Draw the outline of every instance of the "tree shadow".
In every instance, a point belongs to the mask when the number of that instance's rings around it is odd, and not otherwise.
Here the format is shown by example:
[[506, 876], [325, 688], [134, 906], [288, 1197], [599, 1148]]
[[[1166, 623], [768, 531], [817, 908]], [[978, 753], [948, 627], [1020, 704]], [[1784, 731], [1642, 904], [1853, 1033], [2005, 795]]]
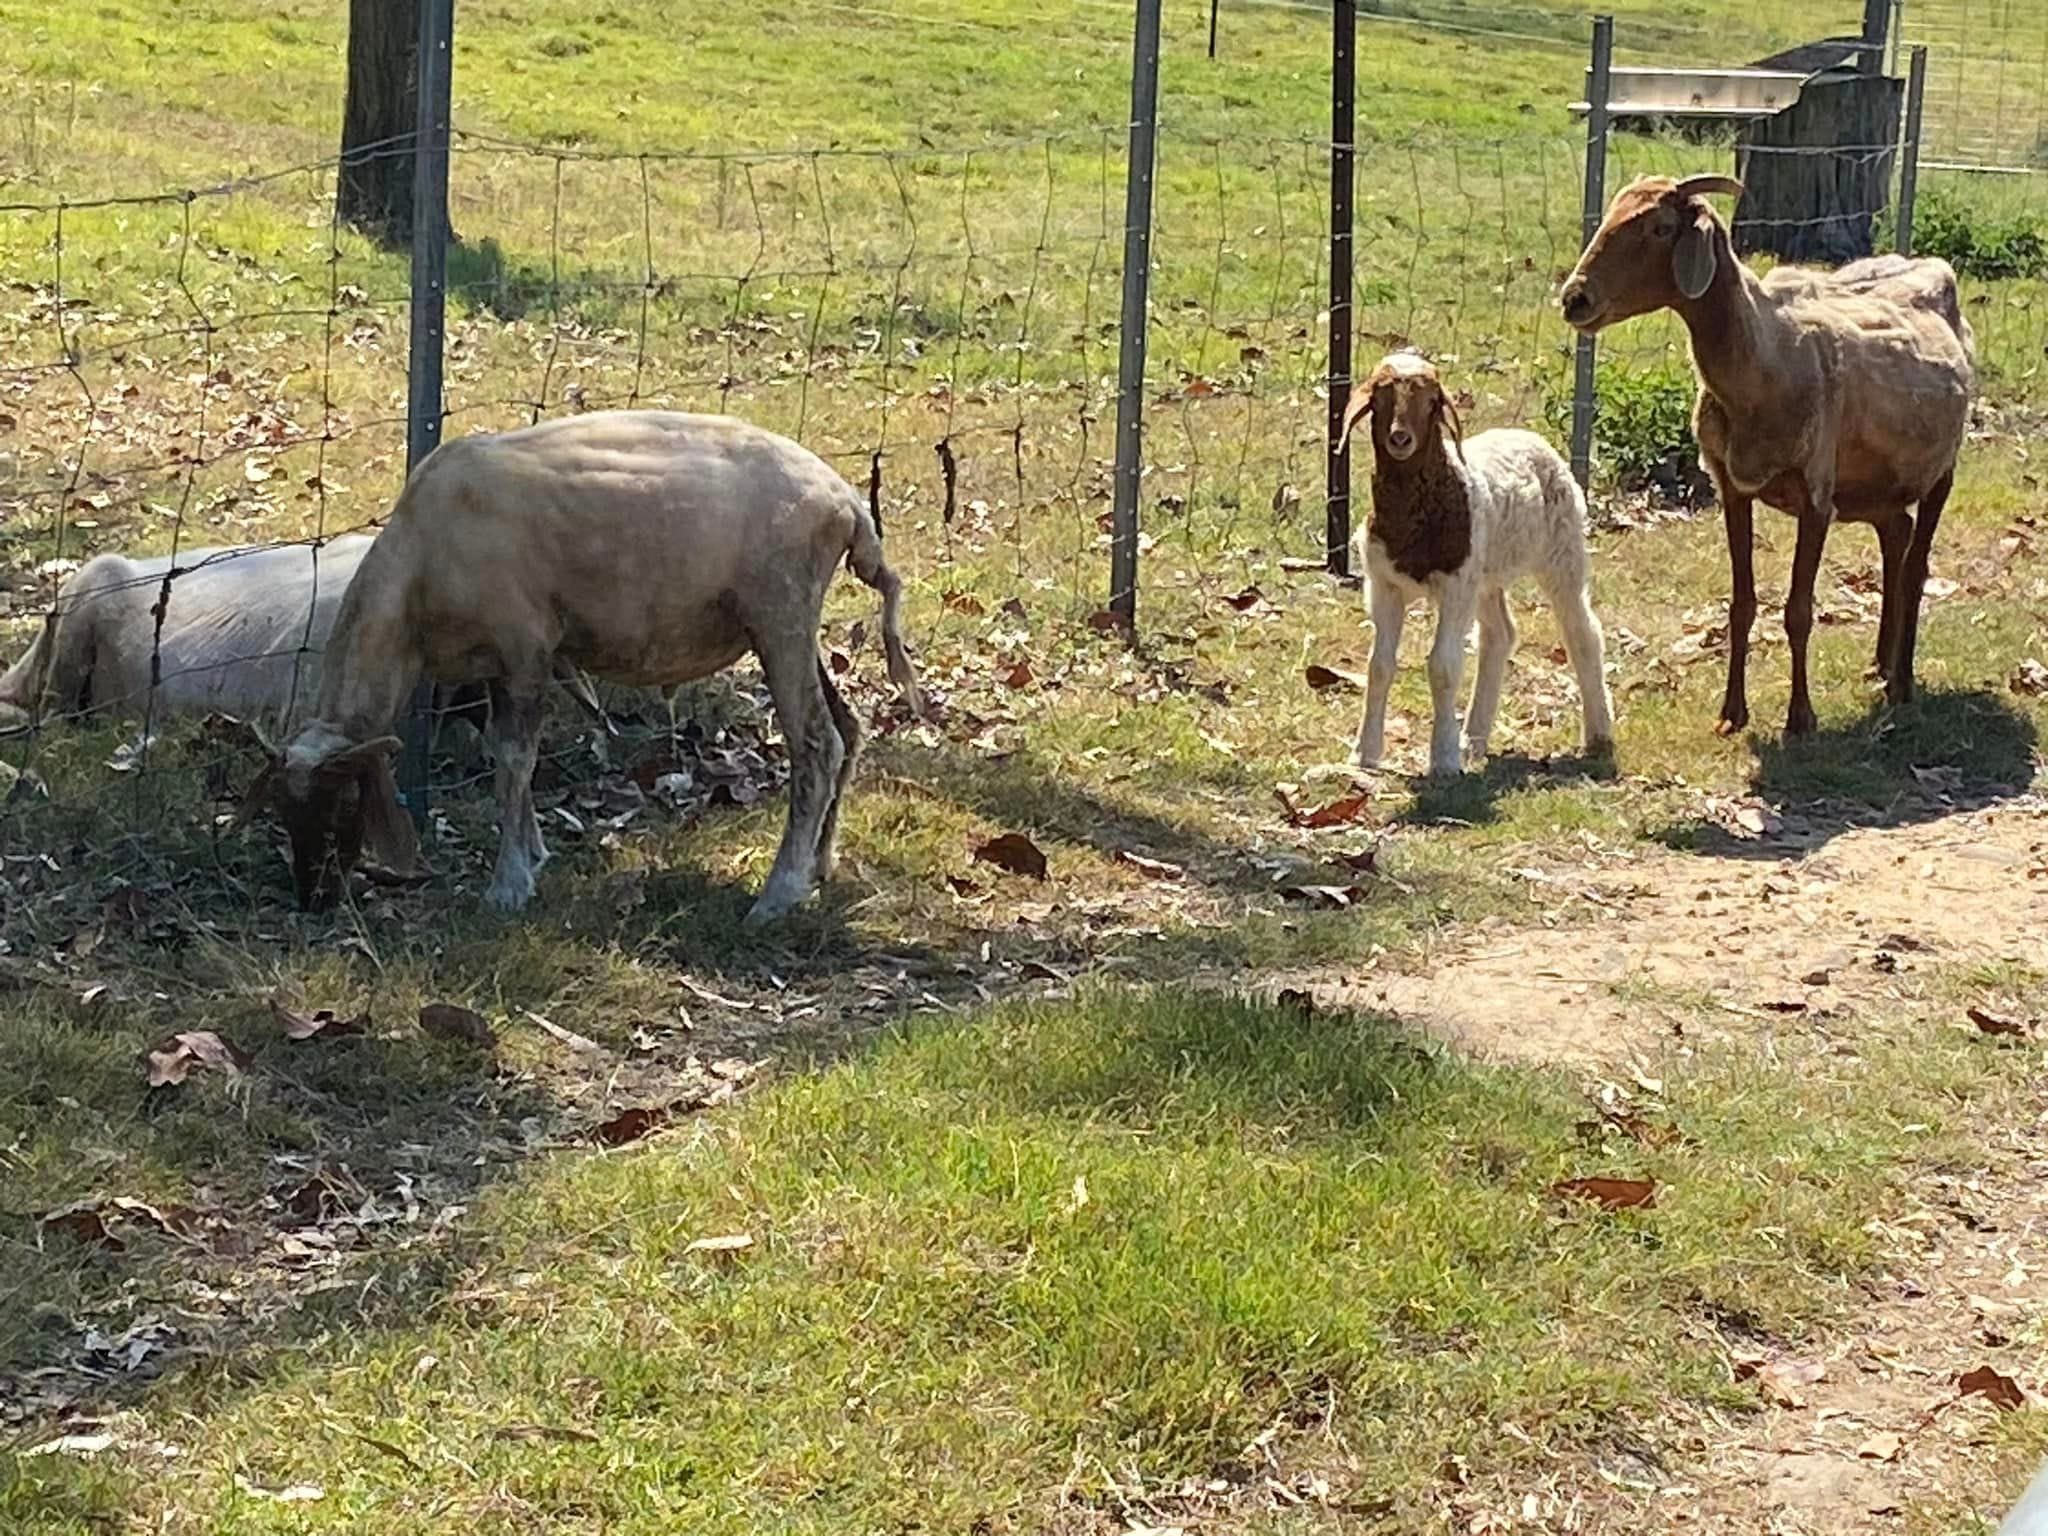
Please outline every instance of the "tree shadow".
[[1413, 794], [1410, 803], [1392, 819], [1396, 825], [1427, 826], [1484, 826], [1500, 820], [1502, 800], [1512, 795], [1561, 788], [1581, 779], [1611, 781], [1619, 773], [1612, 755], [1566, 754], [1540, 757], [1508, 752], [1489, 756], [1482, 769], [1449, 778], [1418, 777], [1412, 780]]
[[1982, 688], [1928, 689], [1901, 710], [1878, 701], [1852, 724], [1822, 728], [1803, 738], [1751, 736], [1758, 762], [1750, 780], [1755, 793], [1779, 806], [1785, 835], [1743, 839], [1704, 818], [1688, 818], [1653, 830], [1648, 836], [1673, 848], [1725, 857], [1779, 859], [1788, 856], [1788, 843], [1813, 848], [1855, 828], [1916, 825], [2016, 797], [2028, 791], [2037, 771], [2038, 732], [2032, 719], [1998, 691]]

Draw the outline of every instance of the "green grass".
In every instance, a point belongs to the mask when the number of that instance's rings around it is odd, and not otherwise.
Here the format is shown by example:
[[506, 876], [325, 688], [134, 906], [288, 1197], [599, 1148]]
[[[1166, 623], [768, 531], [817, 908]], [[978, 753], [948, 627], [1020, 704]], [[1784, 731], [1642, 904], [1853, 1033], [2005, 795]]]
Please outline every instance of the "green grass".
[[[1586, 1104], [1563, 1078], [1466, 1066], [1371, 1016], [1307, 1014], [1168, 990], [999, 1008], [970, 1022], [905, 1026], [853, 1063], [773, 1085], [748, 1107], [618, 1155], [570, 1157], [485, 1200], [454, 1250], [422, 1262], [391, 1256], [316, 1296], [255, 1355], [197, 1363], [146, 1430], [181, 1445], [175, 1460], [16, 1460], [0, 1486], [8, 1528], [40, 1534], [117, 1520], [221, 1532], [278, 1529], [275, 1506], [236, 1495], [233, 1478], [326, 1490], [290, 1515], [291, 1530], [455, 1530], [481, 1517], [613, 1531], [1040, 1529], [1059, 1499], [1115, 1506], [1118, 1488], [1247, 1481], [1246, 1447], [1269, 1429], [1281, 1471], [1332, 1475], [1343, 1499], [1421, 1514], [1432, 1470], [1473, 1425], [1514, 1421], [1528, 1438], [1477, 1441], [1473, 1453], [1510, 1464], [1621, 1441], [1659, 1442], [1658, 1412], [1673, 1395], [1741, 1408], [1712, 1339], [1712, 1322], [1793, 1342], [1838, 1299], [1867, 1256], [1864, 1220], [1890, 1198], [1900, 1126], [1921, 1121], [1924, 1157], [1957, 1154], [1972, 1098], [1998, 1088], [1968, 1043], [1882, 1047], [1855, 1067], [1812, 1052], [1795, 1073], [1711, 1060], [1673, 1101], [1687, 1145], [1655, 1151], [1579, 1133]], [[1548, 1194], [1554, 1180], [1596, 1173], [1655, 1177], [1665, 1186], [1654, 1209], [1610, 1214]], [[571, 1443], [504, 1442], [520, 1423], [574, 1432]], [[691, 1242], [734, 1233], [754, 1240], [740, 1255], [692, 1252]]]
[[[52, 732], [5, 750], [27, 772], [0, 812], [8, 1025], [0, 1031], [0, 1371], [72, 1360], [88, 1327], [169, 1315], [186, 1350], [161, 1383], [109, 1389], [184, 1456], [6, 1461], [0, 1524], [33, 1532], [131, 1530], [1077, 1529], [1132, 1489], [1238, 1474], [1245, 1443], [1277, 1423], [1284, 1475], [1315, 1471], [1401, 1527], [1446, 1455], [1490, 1476], [1657, 1442], [1665, 1414], [1737, 1408], [1710, 1340], [1715, 1321], [1790, 1340], [1840, 1323], [1872, 1258], [1863, 1228], [1917, 1168], [1965, 1166], [1971, 1137], [2021, 1116], [2023, 1057], [1927, 1030], [1924, 1001], [1857, 1022], [1857, 1052], [1659, 1064], [1686, 1147], [1583, 1144], [1581, 1087], [1562, 1074], [1481, 1068], [1418, 1045], [1386, 1019], [1296, 1015], [1192, 995], [1290, 967], [1420, 964], [1440, 937], [1542, 917], [1506, 868], [1602, 850], [1725, 850], [1723, 801], [1754, 794], [1831, 827], [2029, 787], [2048, 704], [2008, 682], [2046, 644], [2029, 448], [2042, 336], [2036, 281], [1966, 279], [1988, 405], [1937, 545], [1916, 707], [1880, 710], [1867, 684], [1876, 547], [1855, 527], [1830, 540], [1813, 655], [1819, 738], [1781, 744], [1787, 670], [1776, 610], [1759, 619], [1748, 737], [1714, 739], [1727, 574], [1717, 519], [1648, 517], [1612, 476], [1656, 455], [1686, 354], [1671, 324], [1642, 321], [1602, 343], [1618, 422], [1596, 485], [1596, 584], [1620, 721], [1615, 772], [1576, 761], [1576, 703], [1548, 614], [1528, 604], [1491, 765], [1448, 787], [1383, 777], [1362, 823], [1316, 833], [1282, 811], [1337, 799], [1359, 700], [1305, 685], [1307, 662], [1362, 669], [1368, 639], [1356, 591], [1282, 563], [1320, 550], [1327, 36], [1320, 11], [1225, 7], [1220, 59], [1204, 59], [1205, 8], [1169, 9], [1159, 172], [1140, 651], [1087, 627], [1105, 595], [1128, 9], [1082, 1], [766, 11], [542, 4], [461, 13], [450, 431], [617, 400], [728, 409], [800, 435], [858, 481], [881, 444], [887, 535], [940, 723], [879, 734], [847, 807], [842, 875], [816, 906], [766, 936], [738, 927], [780, 834], [781, 799], [599, 829], [622, 757], [667, 749], [658, 703], [613, 746], [563, 724], [542, 786], [556, 858], [523, 924], [478, 913], [492, 811], [445, 763], [432, 889], [366, 893], [334, 919], [292, 914], [272, 837], [215, 820], [255, 762], [174, 729], [144, 776], [113, 773], [115, 730]], [[28, 640], [54, 557], [340, 529], [382, 515], [403, 468], [405, 259], [329, 229], [329, 179], [317, 170], [185, 203], [66, 211], [0, 214], [0, 332], [9, 344], [0, 510], [10, 655]], [[1579, 241], [1579, 46], [1375, 23], [1361, 29], [1360, 354], [1415, 340], [1474, 398], [1466, 425], [1558, 424], [1571, 356], [1549, 292]], [[23, 2], [0, 80], [0, 195], [27, 203], [198, 185], [330, 156], [340, 109], [342, 7]], [[389, 1200], [409, 1180], [428, 1230], [373, 1234], [329, 1267], [281, 1257], [288, 1201], [317, 1161]], [[666, 1101], [724, 1055], [782, 1058], [775, 1086], [634, 1151], [540, 1156], [629, 1104]], [[1623, 54], [1727, 62], [1785, 40], [1768, 7], [1617, 5]], [[199, 1208], [211, 1240], [84, 1256], [37, 1219], [65, 1202], [113, 1193]], [[145, 1093], [137, 1053], [196, 1026], [252, 1051], [248, 1077]], [[859, 708], [888, 725], [868, 592], [837, 591], [826, 627]], [[1556, 1177], [1647, 1172], [1670, 1184], [1655, 1211], [1604, 1217], [1545, 1197]], [[1377, 841], [1386, 875], [1352, 911], [1316, 912], [1278, 894]], [[269, 997], [373, 1015], [369, 1040], [296, 1048], [276, 1037]], [[417, 1032], [418, 1005], [441, 998], [488, 1010], [506, 1033], [492, 1063]], [[683, 714], [745, 746], [763, 733], [757, 689], [694, 689]], [[1727, 167], [1728, 146], [1620, 139], [1611, 174]], [[1415, 763], [1428, 700], [1417, 623], [1395, 694], [1397, 762]], [[1991, 226], [2025, 218], [2026, 191], [1936, 176], [1924, 184]], [[970, 846], [1014, 829], [1048, 852], [1045, 884], [992, 873]], [[1761, 590], [1784, 591], [1791, 523], [1759, 524]], [[289, 1507], [235, 1491], [236, 1472], [265, 1488], [317, 1481], [326, 1498]], [[684, 1252], [694, 1237], [747, 1230], [757, 1245], [734, 1262]], [[597, 1442], [493, 1439], [518, 1422], [584, 1428]], [[1566, 36], [1584, 20], [1547, 6], [1503, 29]], [[599, 1041], [602, 1067], [550, 1039], [529, 1012]], [[1952, 982], [2034, 996], [2039, 978], [2001, 972]], [[1118, 860], [1131, 851], [1185, 868], [1163, 883]], [[936, 442], [959, 468], [951, 521]]]

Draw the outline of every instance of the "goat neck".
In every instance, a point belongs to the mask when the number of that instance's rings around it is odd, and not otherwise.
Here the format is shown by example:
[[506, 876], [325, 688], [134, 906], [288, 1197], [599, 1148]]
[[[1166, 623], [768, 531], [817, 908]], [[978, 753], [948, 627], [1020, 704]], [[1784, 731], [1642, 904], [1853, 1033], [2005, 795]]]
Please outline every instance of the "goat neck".
[[1420, 583], [1463, 566], [1471, 554], [1471, 513], [1468, 484], [1453, 459], [1440, 429], [1433, 425], [1407, 460], [1394, 459], [1376, 445], [1370, 537], [1383, 545], [1394, 568], [1406, 578]]
[[425, 668], [401, 583], [397, 591], [380, 583], [374, 588], [360, 581], [350, 587], [338, 614], [321, 671], [317, 716], [350, 742], [365, 742], [390, 732]]
[[1777, 349], [1775, 332], [1782, 328], [1764, 293], [1762, 281], [1737, 259], [1726, 227], [1717, 219], [1714, 224], [1715, 258], [1714, 275], [1705, 292], [1698, 299], [1680, 300], [1675, 309], [1688, 331], [1695, 364], [1706, 387], [1718, 400], [1758, 404], [1771, 401], [1775, 392], [1766, 357]]

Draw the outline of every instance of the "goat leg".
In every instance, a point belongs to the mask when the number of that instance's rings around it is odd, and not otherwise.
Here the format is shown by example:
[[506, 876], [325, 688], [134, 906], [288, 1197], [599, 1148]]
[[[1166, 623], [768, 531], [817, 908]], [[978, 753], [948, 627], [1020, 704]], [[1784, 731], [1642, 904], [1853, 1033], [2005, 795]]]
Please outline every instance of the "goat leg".
[[1791, 694], [1785, 728], [1787, 738], [1811, 734], [1818, 722], [1810, 700], [1808, 669], [1808, 645], [1812, 626], [1815, 584], [1833, 511], [1829, 502], [1816, 495], [1813, 508], [1798, 518], [1798, 535], [1784, 620], [1791, 660]]
[[1895, 705], [1910, 702], [1914, 695], [1914, 659], [1920, 610], [1927, 576], [1931, 546], [1953, 484], [1953, 468], [1923, 495], [1917, 506], [1911, 542], [1907, 552], [1902, 580], [1897, 632], [1888, 687], [1888, 699]]
[[1879, 517], [1875, 525], [1882, 556], [1882, 599], [1874, 665], [1874, 676], [1888, 680], [1895, 670], [1905, 563], [1915, 524], [1911, 514], [1902, 507], [1890, 518]]
[[1486, 756], [1508, 665], [1518, 636], [1504, 589], [1494, 586], [1483, 595], [1479, 604], [1479, 644], [1475, 683], [1465, 729], [1467, 758], [1476, 762]]
[[1746, 699], [1746, 667], [1750, 638], [1757, 607], [1754, 573], [1753, 527], [1753, 499], [1735, 491], [1717, 474], [1724, 511], [1724, 521], [1732, 579], [1727, 641], [1729, 651], [1726, 688], [1716, 733], [1730, 736], [1746, 727], [1749, 717]]
[[1478, 598], [1475, 581], [1470, 579], [1446, 581], [1438, 597], [1438, 629], [1426, 664], [1434, 708], [1428, 770], [1433, 777], [1454, 777], [1463, 770], [1459, 698], [1466, 642], [1473, 626]]
[[1373, 649], [1369, 665], [1367, 692], [1352, 762], [1360, 768], [1377, 768], [1383, 756], [1385, 713], [1398, 658], [1399, 643], [1406, 616], [1406, 603], [1392, 582], [1375, 573], [1368, 576], [1368, 599], [1374, 630]]
[[536, 873], [547, 857], [532, 799], [532, 779], [539, 753], [547, 675], [544, 669], [539, 679], [494, 681], [491, 685], [491, 714], [488, 739], [496, 770], [494, 787], [500, 810], [501, 838], [493, 879], [486, 892], [487, 903], [504, 911], [521, 911], [533, 894]]
[[790, 803], [785, 834], [767, 881], [745, 920], [749, 927], [761, 926], [800, 904], [815, 889], [825, 824], [847, 750], [820, 682], [815, 638], [817, 622], [814, 614], [807, 626], [793, 625], [753, 637], [788, 750]]

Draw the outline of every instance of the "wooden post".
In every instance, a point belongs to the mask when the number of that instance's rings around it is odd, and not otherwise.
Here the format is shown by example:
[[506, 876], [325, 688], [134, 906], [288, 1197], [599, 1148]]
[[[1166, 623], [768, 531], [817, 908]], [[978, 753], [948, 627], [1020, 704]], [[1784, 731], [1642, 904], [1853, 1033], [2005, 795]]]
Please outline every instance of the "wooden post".
[[1887, 204], [1901, 121], [1903, 83], [1891, 76], [1854, 73], [1809, 80], [1793, 107], [1745, 125], [1738, 131], [1738, 176], [1745, 188], [1734, 212], [1733, 239], [1738, 254], [1768, 253], [1788, 262], [1838, 264], [1874, 254], [1876, 220]]
[[[419, 13], [418, 76], [411, 270], [407, 464], [408, 475], [438, 445], [442, 437], [446, 278], [449, 237], [448, 198], [454, 0], [421, 0]], [[423, 679], [414, 693], [404, 727], [398, 784], [401, 798], [416, 825], [423, 828], [427, 821], [432, 685]]]
[[1332, 59], [1328, 373], [1328, 401], [1326, 451], [1326, 564], [1330, 572], [1343, 577], [1349, 573], [1351, 472], [1348, 444], [1340, 446], [1344, 412], [1352, 384], [1355, 152], [1355, 0], [1334, 0]]
[[[1609, 129], [1609, 104], [1613, 34], [1613, 17], [1604, 15], [1594, 18], [1587, 121], [1588, 128], [1582, 210], [1582, 248], [1590, 243], [1605, 213], [1605, 166]], [[1597, 401], [1596, 386], [1597, 339], [1581, 333], [1575, 346], [1575, 378], [1570, 450], [1571, 470], [1582, 491], [1590, 488], [1591, 461]]]
[[1870, 75], [1882, 74], [1885, 69], [1893, 0], [1865, 0], [1863, 25], [1861, 35], [1863, 45], [1858, 64], [1860, 72]]
[[1151, 220], [1154, 170], [1161, 0], [1136, 0], [1127, 182], [1117, 428], [1112, 525], [1110, 610], [1128, 637], [1135, 634]]

